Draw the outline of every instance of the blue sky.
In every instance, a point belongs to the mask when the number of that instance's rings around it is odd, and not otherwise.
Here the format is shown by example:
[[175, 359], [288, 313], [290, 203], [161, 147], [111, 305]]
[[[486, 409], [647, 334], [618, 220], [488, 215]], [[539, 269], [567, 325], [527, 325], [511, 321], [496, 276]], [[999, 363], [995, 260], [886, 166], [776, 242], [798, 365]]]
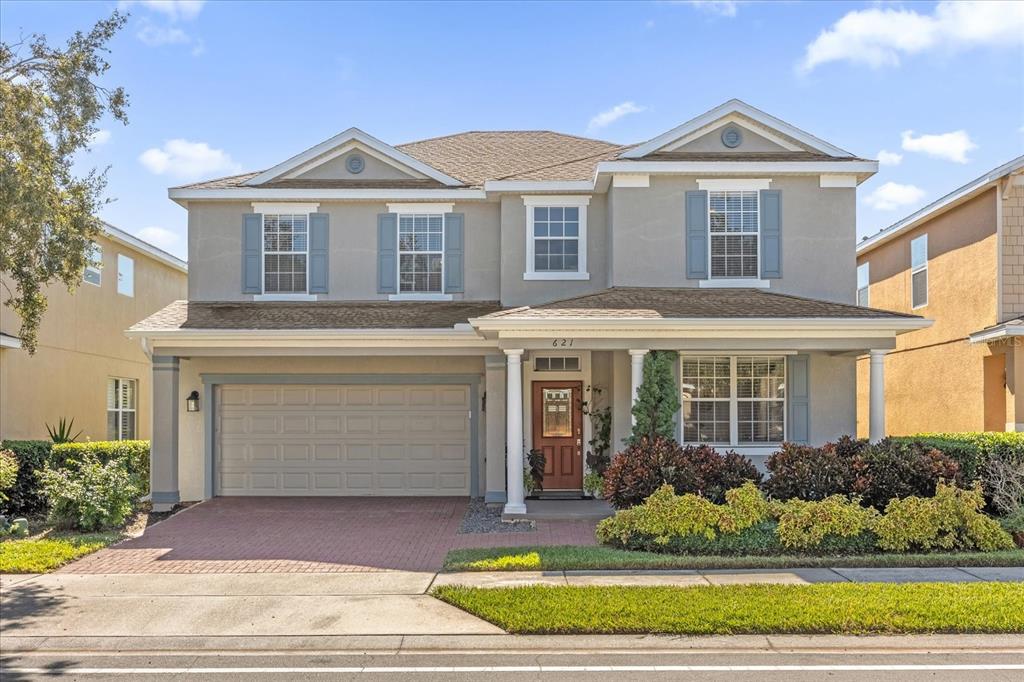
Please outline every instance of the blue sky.
[[113, 42], [108, 83], [123, 85], [130, 95], [129, 126], [106, 120], [94, 146], [79, 163], [110, 168], [108, 194], [114, 201], [102, 213], [109, 222], [185, 256], [186, 211], [166, 198], [166, 187], [239, 171], [264, 169], [353, 125], [393, 144], [471, 129], [549, 129], [626, 143], [646, 140], [735, 96], [858, 155], [888, 160], [858, 194], [858, 234], [870, 234], [1024, 150], [1024, 4], [721, 2], [370, 4], [318, 2], [2, 2], [0, 6], [0, 34], [5, 42], [34, 31], [60, 41], [121, 5], [132, 13], [128, 27]]

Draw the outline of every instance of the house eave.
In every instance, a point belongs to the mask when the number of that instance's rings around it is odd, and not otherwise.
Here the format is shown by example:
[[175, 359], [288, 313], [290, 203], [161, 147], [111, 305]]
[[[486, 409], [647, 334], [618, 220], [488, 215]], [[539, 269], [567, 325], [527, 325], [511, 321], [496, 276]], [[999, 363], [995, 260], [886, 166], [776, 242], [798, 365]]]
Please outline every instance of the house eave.
[[174, 188], [168, 189], [168, 198], [180, 203], [196, 200], [258, 200], [267, 201], [312, 200], [348, 200], [352, 201], [367, 200], [482, 200], [487, 198], [487, 192], [481, 189], [304, 189], [239, 187], [220, 189]]

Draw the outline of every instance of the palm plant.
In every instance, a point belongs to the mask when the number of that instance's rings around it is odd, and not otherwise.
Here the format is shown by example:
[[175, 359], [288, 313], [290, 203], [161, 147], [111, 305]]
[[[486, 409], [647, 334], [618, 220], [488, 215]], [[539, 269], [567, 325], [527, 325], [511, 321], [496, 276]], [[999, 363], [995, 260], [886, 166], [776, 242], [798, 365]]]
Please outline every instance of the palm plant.
[[65, 443], [74, 442], [82, 434], [82, 429], [73, 435], [71, 435], [74, 422], [73, 418], [69, 421], [62, 417], [59, 421], [55, 428], [47, 423], [45, 425], [52, 442], [55, 443]]

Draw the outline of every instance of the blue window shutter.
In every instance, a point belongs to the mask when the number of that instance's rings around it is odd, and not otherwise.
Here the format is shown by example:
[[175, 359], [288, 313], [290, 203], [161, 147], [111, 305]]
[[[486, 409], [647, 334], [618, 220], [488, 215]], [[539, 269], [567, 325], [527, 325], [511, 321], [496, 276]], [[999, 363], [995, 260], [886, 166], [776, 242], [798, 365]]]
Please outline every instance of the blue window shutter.
[[309, 294], [328, 294], [329, 274], [329, 217], [327, 213], [312, 213], [309, 217]]
[[686, 241], [685, 245], [686, 255], [686, 277], [690, 279], [707, 279], [709, 275], [708, 260], [708, 191], [687, 191], [685, 197]]
[[387, 294], [397, 294], [398, 253], [397, 214], [393, 213], [378, 214], [378, 293]]
[[262, 293], [261, 278], [262, 232], [262, 214], [243, 214], [242, 243], [242, 293], [247, 294], [258, 294]]
[[458, 213], [447, 213], [445, 217], [444, 273], [445, 273], [444, 291], [447, 293], [464, 292], [464, 214]]
[[787, 400], [788, 408], [787, 423], [788, 441], [796, 443], [808, 443], [810, 439], [810, 431], [809, 424], [810, 414], [809, 389], [810, 385], [809, 372], [809, 355], [792, 355], [787, 357]]
[[782, 278], [781, 215], [781, 190], [760, 190], [760, 239], [761, 261], [761, 278]]

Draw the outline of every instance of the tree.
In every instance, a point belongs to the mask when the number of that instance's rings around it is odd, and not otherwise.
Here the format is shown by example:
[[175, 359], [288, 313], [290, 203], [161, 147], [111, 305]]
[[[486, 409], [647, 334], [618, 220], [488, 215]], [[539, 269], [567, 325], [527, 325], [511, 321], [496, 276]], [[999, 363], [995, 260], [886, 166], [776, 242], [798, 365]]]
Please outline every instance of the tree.
[[679, 394], [673, 375], [673, 353], [653, 351], [644, 357], [642, 380], [632, 411], [635, 422], [629, 441], [631, 445], [638, 442], [645, 435], [653, 441], [658, 435], [671, 440], [675, 438], [675, 417], [681, 406]]
[[107, 113], [126, 125], [127, 97], [122, 87], [108, 89], [97, 82], [109, 68], [106, 43], [124, 26], [128, 16], [115, 10], [110, 17], [99, 21], [88, 33], [76, 32], [62, 49], [48, 46], [44, 35], [34, 34], [13, 44], [0, 43], [0, 270], [3, 274], [4, 304], [20, 315], [22, 345], [34, 353], [38, 328], [47, 305], [43, 287], [57, 280], [73, 291], [80, 282], [91, 253], [91, 243], [102, 226], [96, 212], [107, 201], [101, 197], [106, 184], [106, 171], [91, 170], [78, 178], [72, 170], [76, 154], [89, 146], [100, 119]]

